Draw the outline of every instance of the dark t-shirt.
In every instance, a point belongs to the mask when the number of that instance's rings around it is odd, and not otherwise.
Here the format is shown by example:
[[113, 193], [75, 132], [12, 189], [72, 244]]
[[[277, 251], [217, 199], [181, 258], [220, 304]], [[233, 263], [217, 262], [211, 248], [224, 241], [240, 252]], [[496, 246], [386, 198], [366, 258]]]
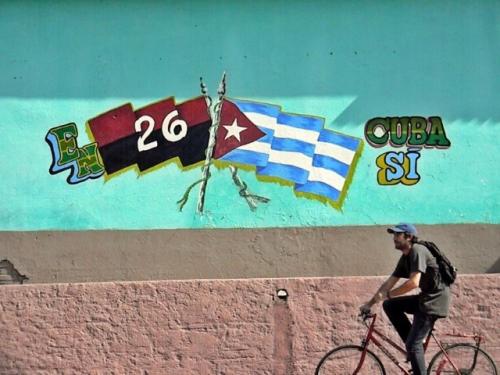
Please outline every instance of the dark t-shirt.
[[411, 251], [408, 255], [402, 255], [392, 275], [399, 278], [409, 278], [412, 272], [422, 272], [419, 286], [421, 290], [419, 301], [421, 311], [430, 315], [441, 317], [447, 316], [449, 308], [450, 294], [449, 287], [441, 281], [439, 270], [436, 260], [425, 246], [418, 244], [414, 244]]

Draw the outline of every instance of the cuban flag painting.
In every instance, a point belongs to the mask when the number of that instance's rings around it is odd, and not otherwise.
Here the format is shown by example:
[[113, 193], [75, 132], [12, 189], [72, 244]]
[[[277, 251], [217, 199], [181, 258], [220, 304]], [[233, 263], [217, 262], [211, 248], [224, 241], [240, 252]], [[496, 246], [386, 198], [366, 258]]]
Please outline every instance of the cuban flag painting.
[[363, 140], [324, 128], [324, 119], [320, 117], [282, 112], [281, 107], [265, 103], [234, 99], [228, 99], [265, 135], [254, 141], [237, 147], [219, 158], [220, 161], [255, 167], [257, 176], [281, 180], [294, 186], [295, 192], [300, 195], [328, 201], [335, 207], [340, 207], [344, 198], [357, 161], [362, 151]]

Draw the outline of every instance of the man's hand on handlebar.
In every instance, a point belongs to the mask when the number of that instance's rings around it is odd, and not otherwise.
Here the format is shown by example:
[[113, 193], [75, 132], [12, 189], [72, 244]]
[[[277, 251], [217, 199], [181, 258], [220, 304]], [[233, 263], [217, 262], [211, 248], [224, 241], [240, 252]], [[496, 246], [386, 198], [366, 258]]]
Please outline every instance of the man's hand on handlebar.
[[371, 311], [371, 306], [368, 302], [360, 307], [360, 315], [359, 315], [363, 321], [364, 322], [366, 322], [366, 320], [374, 316], [374, 315]]
[[371, 311], [371, 305], [369, 303], [365, 303], [359, 308], [362, 315], [366, 315], [370, 313]]

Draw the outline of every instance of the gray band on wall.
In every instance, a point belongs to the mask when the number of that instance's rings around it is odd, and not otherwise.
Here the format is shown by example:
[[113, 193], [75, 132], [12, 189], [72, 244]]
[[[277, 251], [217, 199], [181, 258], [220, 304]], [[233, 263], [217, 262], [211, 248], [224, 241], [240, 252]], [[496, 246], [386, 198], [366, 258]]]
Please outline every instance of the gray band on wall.
[[[160, 279], [205, 279], [340, 276], [358, 276], [385, 275], [391, 273], [400, 253], [394, 249], [391, 236], [386, 232], [386, 226], [353, 227], [287, 228], [257, 229], [156, 230], [152, 231], [93, 231], [71, 232], [56, 231], [32, 232], [0, 232], [0, 260], [8, 259], [20, 273], [29, 277], [29, 283], [153, 280]], [[419, 238], [435, 241], [458, 268], [460, 274], [500, 273], [500, 225], [461, 224], [457, 225], [419, 225]]]

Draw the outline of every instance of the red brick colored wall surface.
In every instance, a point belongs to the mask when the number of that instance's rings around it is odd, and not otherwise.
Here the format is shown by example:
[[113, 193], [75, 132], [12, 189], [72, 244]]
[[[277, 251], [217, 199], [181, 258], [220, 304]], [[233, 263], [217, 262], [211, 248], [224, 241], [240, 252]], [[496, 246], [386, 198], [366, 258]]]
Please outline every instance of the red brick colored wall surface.
[[[356, 318], [358, 306], [371, 295], [383, 279], [379, 277], [346, 277], [341, 278], [266, 279], [65, 284], [16, 285], [0, 287], [0, 374], [7, 374], [211, 374], [312, 374], [322, 354], [337, 344], [360, 343], [364, 328]], [[480, 330], [486, 337], [486, 348], [499, 364], [500, 356], [500, 275], [462, 275], [454, 289], [453, 307], [450, 318], [437, 324], [437, 330], [459, 333]], [[278, 288], [286, 288], [290, 296], [286, 302], [275, 297]], [[386, 363], [388, 374], [396, 373], [391, 364]], [[384, 331], [389, 332], [386, 321], [381, 321]]]

